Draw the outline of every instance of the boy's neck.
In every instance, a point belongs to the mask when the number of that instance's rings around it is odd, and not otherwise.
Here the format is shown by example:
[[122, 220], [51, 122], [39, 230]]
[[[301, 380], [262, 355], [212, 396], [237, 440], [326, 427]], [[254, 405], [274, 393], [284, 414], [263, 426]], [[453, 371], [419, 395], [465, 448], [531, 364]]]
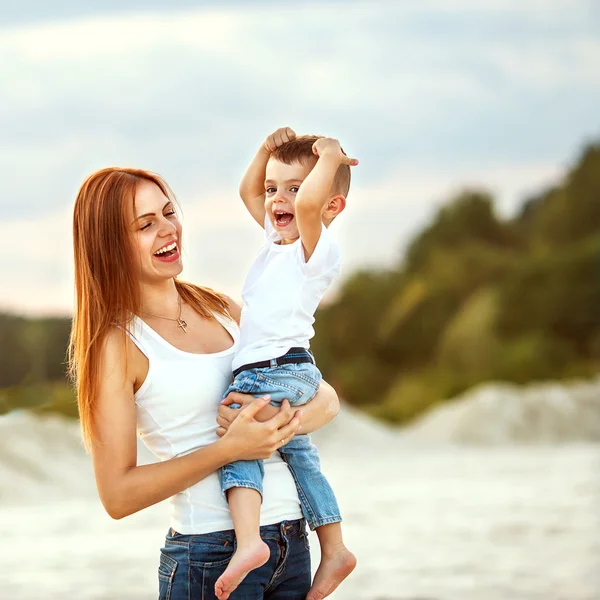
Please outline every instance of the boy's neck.
[[277, 244], [282, 245], [287, 245], [292, 244], [301, 238], [299, 236], [293, 239], [286, 239], [282, 238], [276, 242]]
[[[292, 239], [282, 238], [279, 240], [275, 242], [279, 245], [286, 245], [291, 244], [295, 242], [299, 239], [300, 239], [300, 236], [297, 237]], [[322, 223], [327, 229], [333, 221], [333, 219], [330, 220], [323, 218]]]

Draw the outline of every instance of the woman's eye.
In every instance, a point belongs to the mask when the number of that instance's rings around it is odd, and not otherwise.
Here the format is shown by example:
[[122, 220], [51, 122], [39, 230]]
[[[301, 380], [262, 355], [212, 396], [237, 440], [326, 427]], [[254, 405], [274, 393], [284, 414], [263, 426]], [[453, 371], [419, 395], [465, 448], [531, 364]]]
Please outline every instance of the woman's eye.
[[176, 214], [175, 210], [170, 210], [172, 211], [167, 212], [165, 216], [171, 216]]
[[142, 231], [148, 229], [151, 225], [151, 223], [148, 223], [144, 225], [140, 228]]
[[266, 193], [269, 194], [275, 193], [276, 189], [273, 187], [269, 187], [267, 188], [266, 189]]
[[291, 192], [293, 193], [297, 193], [299, 189], [299, 186], [292, 186], [290, 189]]

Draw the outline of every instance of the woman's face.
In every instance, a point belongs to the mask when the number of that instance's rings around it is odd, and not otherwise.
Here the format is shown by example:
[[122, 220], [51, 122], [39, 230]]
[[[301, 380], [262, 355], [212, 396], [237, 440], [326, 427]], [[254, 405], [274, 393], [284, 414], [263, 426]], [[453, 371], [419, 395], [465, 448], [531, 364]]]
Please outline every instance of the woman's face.
[[134, 256], [134, 261], [139, 270], [143, 281], [152, 282], [172, 278], [180, 274], [183, 268], [180, 249], [182, 228], [173, 204], [170, 199], [165, 196], [157, 185], [147, 180], [137, 185], [135, 203], [131, 210], [131, 230], [133, 238]]

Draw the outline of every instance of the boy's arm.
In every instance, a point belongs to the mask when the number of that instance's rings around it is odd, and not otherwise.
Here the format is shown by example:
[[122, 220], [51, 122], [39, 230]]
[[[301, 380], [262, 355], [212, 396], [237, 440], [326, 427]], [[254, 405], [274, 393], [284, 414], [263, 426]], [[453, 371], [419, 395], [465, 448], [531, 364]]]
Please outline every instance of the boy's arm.
[[261, 227], [264, 227], [265, 213], [264, 202], [265, 204], [265, 190], [264, 186], [266, 167], [271, 154], [275, 149], [284, 143], [295, 138], [296, 134], [291, 128], [285, 127], [277, 130], [268, 136], [257, 152], [247, 169], [241, 181], [239, 189], [240, 196], [249, 212]]
[[358, 165], [358, 160], [350, 158], [344, 154], [337, 139], [329, 138], [319, 138], [313, 146], [313, 153], [319, 157], [315, 166], [302, 183], [297, 194], [295, 204], [295, 215], [306, 261], [310, 259], [319, 240], [322, 228], [322, 212], [333, 196], [331, 191], [335, 176], [340, 165], [345, 164], [352, 166]]

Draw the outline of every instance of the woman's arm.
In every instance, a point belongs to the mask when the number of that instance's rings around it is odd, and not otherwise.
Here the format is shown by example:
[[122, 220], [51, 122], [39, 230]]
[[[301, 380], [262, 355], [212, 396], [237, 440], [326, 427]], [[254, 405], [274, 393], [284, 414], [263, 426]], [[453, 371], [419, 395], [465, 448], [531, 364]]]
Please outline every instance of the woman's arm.
[[329, 423], [338, 415], [340, 408], [340, 404], [338, 396], [334, 388], [329, 384], [322, 380], [318, 392], [312, 400], [301, 407], [301, 422], [300, 432], [307, 434], [311, 433], [321, 428]]
[[[339, 398], [333, 387], [323, 380], [315, 397], [306, 404], [299, 407], [301, 411], [300, 428], [297, 433], [311, 433], [328, 424], [339, 413], [340, 407]], [[257, 399], [250, 395], [231, 392], [218, 409], [217, 422], [219, 426], [216, 433], [220, 436], [224, 436], [241, 411], [254, 403]], [[243, 409], [232, 409], [227, 405], [235, 402], [241, 404]], [[286, 410], [289, 405], [285, 403]]]
[[136, 413], [133, 392], [135, 380], [135, 365], [139, 363], [138, 350], [128, 341], [126, 362], [121, 333], [115, 330], [108, 335], [101, 357], [99, 390], [96, 406], [92, 455], [97, 486], [101, 501], [110, 516], [119, 519], [163, 500], [191, 486], [226, 464], [235, 460], [267, 458], [280, 447], [282, 439], [289, 440], [299, 427], [299, 418], [290, 409], [264, 423], [254, 420], [254, 414], [268, 403], [263, 399], [239, 412], [239, 418], [226, 435], [215, 442], [185, 456], [150, 465], [137, 466]]

